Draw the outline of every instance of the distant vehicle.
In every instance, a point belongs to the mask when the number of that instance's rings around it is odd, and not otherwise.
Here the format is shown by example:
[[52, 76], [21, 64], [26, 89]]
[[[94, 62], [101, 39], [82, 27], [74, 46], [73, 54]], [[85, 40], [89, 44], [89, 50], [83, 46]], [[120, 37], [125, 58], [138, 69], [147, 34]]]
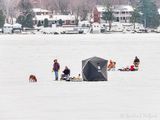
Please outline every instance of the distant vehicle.
[[4, 34], [12, 34], [13, 32], [13, 26], [10, 24], [6, 24], [8, 23], [4, 24], [3, 31]]
[[79, 34], [79, 29], [77, 28], [72, 28], [67, 30], [66, 29], [65, 34]]
[[89, 28], [91, 25], [89, 21], [80, 21], [78, 25], [80, 27], [86, 28], [87, 26]]
[[82, 34], [82, 33], [85, 34], [90, 32], [91, 23], [88, 21], [80, 21], [78, 24], [79, 33]]
[[22, 29], [22, 25], [17, 23], [16, 23], [14, 24], [13, 25], [13, 33], [21, 33]]
[[89, 32], [94, 33], [101, 33], [101, 25], [98, 23], [93, 23], [91, 27], [91, 31]]

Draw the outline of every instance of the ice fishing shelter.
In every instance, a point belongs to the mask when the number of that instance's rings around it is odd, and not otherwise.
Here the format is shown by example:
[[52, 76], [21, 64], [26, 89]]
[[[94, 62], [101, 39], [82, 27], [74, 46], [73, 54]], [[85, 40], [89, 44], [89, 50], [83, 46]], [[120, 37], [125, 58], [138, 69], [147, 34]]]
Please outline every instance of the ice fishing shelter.
[[82, 76], [84, 81], [106, 81], [108, 80], [107, 75], [107, 67], [108, 61], [104, 59], [97, 57], [93, 57], [82, 61]]

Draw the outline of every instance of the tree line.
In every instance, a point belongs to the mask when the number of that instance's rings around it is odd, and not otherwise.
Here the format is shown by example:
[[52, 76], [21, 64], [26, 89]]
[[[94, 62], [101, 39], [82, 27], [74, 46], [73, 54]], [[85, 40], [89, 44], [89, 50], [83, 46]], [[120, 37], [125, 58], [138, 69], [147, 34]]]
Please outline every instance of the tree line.
[[[158, 11], [158, 9], [154, 1], [150, 0], [139, 0], [136, 5], [135, 4], [134, 10], [132, 14], [131, 21], [134, 25], [135, 28], [135, 23], [139, 23], [144, 24], [142, 25], [146, 28], [157, 28], [160, 24], [160, 15]], [[115, 19], [113, 13], [112, 6], [109, 0], [104, 0], [103, 2], [104, 6], [105, 4], [106, 12], [103, 13], [103, 17], [102, 17], [105, 21], [109, 23], [109, 30], [111, 30], [112, 22]]]
[[[155, 28], [159, 26], [160, 22], [160, 18], [156, 4], [151, 0], [138, 0], [140, 1], [136, 3], [136, 5], [134, 1], [134, 11], [132, 14], [131, 22], [134, 23], [141, 23], [147, 28]], [[49, 8], [47, 8], [53, 11], [54, 10], [59, 13], [64, 14], [75, 14], [77, 21], [80, 16], [81, 20], [87, 20], [87, 16], [89, 12], [92, 12], [93, 5], [92, 1], [88, 0], [83, 0], [79, 1], [79, 3], [75, 5], [73, 5], [69, 3], [69, 0], [48, 0]], [[18, 11], [21, 13], [18, 17], [17, 20], [18, 23], [22, 24], [23, 27], [27, 27], [32, 28], [33, 26], [33, 19], [34, 15], [32, 9], [33, 7], [29, 0], [20, 0], [17, 6]], [[106, 7], [106, 12], [103, 13], [103, 19], [107, 22], [109, 23], [109, 28], [110, 30], [112, 25], [111, 25], [115, 18], [114, 18], [112, 6], [113, 5], [112, 0], [97, 0], [98, 5], [99, 4], [101, 4]], [[14, 10], [6, 14], [4, 13], [8, 10], [4, 11], [3, 8], [4, 10], [3, 4], [4, 0], [0, 0], [0, 27], [3, 27], [5, 19], [9, 13], [11, 14]], [[46, 19], [46, 23], [48, 22]]]

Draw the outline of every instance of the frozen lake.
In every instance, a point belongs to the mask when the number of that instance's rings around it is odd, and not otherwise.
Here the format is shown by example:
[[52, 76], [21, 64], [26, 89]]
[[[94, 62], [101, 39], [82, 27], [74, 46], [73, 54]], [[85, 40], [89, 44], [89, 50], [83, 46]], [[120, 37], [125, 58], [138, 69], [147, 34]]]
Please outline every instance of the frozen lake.
[[[160, 56], [160, 34], [120, 34], [92, 35], [87, 35], [12, 35], [0, 35], [0, 120], [160, 120], [160, 72], [159, 70], [160, 66], [159, 62]], [[56, 57], [61, 65], [61, 72], [66, 64], [71, 70], [71, 76], [77, 76], [81, 71], [81, 60], [94, 56], [101, 57], [107, 59], [114, 59], [117, 63], [117, 68], [125, 67], [132, 64], [135, 56], [139, 57], [141, 61], [139, 72], [122, 72], [116, 71], [108, 72], [109, 81], [105, 82], [59, 82], [53, 81], [54, 77], [52, 70], [53, 61]], [[30, 74], [36, 74], [39, 83], [33, 84], [28, 83], [28, 78]]]

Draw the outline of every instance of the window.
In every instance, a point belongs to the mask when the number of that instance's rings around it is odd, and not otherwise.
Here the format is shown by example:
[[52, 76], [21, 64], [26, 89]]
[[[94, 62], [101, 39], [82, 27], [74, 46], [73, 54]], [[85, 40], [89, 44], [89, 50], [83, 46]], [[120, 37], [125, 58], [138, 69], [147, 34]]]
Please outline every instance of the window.
[[37, 15], [41, 15], [41, 13], [39, 12], [36, 13]]
[[73, 24], [76, 22], [73, 20], [70, 22]]
[[119, 17], [116, 17], [116, 21], [119, 22]]
[[66, 21], [62, 21], [63, 24], [66, 24]]

